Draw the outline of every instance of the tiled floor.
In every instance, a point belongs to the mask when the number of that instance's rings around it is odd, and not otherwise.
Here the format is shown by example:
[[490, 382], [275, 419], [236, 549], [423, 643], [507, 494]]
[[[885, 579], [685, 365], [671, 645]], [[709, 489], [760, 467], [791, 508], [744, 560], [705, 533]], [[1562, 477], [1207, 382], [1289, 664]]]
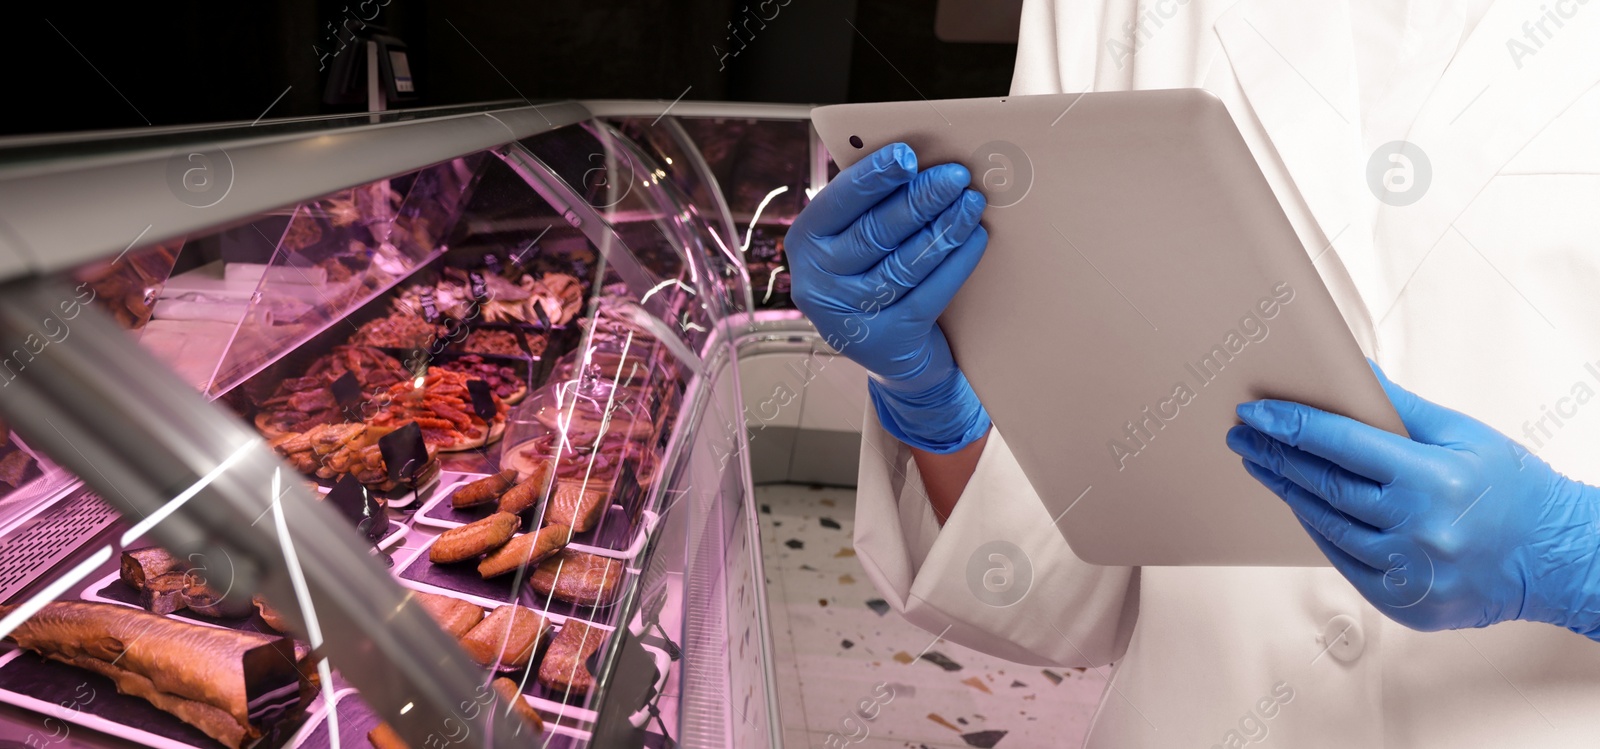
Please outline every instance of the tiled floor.
[[757, 487], [779, 687], [779, 699], [786, 748], [829, 747], [963, 749], [974, 747], [1079, 747], [1106, 684], [1095, 672], [1015, 665], [942, 640], [904, 621], [884, 604], [852, 551], [855, 491], [847, 489], [778, 485]]

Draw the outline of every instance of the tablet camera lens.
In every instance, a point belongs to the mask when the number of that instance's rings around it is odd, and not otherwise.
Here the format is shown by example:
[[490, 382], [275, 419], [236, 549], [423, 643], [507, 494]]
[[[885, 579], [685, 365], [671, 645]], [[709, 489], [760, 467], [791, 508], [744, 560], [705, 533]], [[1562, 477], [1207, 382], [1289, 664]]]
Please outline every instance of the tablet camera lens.
[[864, 144], [862, 140], [859, 136], [853, 135], [849, 138], [849, 142], [855, 149], [860, 149], [864, 148]]

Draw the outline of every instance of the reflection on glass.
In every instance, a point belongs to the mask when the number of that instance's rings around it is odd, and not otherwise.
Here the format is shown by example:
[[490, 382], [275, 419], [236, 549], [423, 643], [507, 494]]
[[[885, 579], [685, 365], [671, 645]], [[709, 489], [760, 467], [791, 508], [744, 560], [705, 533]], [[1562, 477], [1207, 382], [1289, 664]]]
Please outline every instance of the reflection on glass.
[[809, 184], [809, 123], [797, 120], [744, 120], [717, 118], [685, 118], [680, 121], [705, 158], [727, 198], [741, 242], [741, 251], [749, 271], [751, 288], [757, 308], [791, 308], [789, 277], [783, 250], [783, 236], [804, 205]]

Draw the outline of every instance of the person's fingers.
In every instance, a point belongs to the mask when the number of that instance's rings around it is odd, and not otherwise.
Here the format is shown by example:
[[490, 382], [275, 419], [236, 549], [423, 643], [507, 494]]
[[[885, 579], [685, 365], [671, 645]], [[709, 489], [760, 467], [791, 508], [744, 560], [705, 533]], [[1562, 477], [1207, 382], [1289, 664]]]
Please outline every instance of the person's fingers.
[[909, 311], [920, 318], [934, 320], [942, 313], [961, 286], [976, 268], [987, 247], [988, 235], [987, 230], [980, 225], [973, 229], [965, 242], [947, 253], [942, 261], [902, 298], [899, 304], [909, 305]]
[[930, 275], [950, 253], [967, 241], [979, 226], [985, 202], [981, 194], [968, 189], [931, 223], [904, 240], [898, 247], [861, 277], [869, 296], [876, 299], [885, 296], [892, 300], [903, 297]]
[[1246, 459], [1243, 463], [1247, 472], [1284, 501], [1301, 521], [1317, 535], [1365, 566], [1380, 570], [1385, 563], [1384, 539], [1380, 530], [1339, 512], [1320, 498], [1270, 469]]
[[[1363, 563], [1341, 549], [1319, 533], [1302, 518], [1299, 523], [1335, 569], [1352, 584], [1365, 599], [1376, 604], [1394, 596], [1387, 594], [1384, 586], [1385, 570], [1381, 568], [1375, 568]], [[1335, 638], [1344, 634], [1339, 632]]]
[[970, 173], [960, 164], [941, 164], [918, 173], [911, 181], [880, 201], [839, 236], [829, 240], [830, 271], [842, 275], [858, 274], [876, 265], [890, 253], [935, 221], [960, 199], [970, 180]]
[[1382, 484], [1390, 483], [1430, 458], [1428, 451], [1434, 448], [1345, 417], [1300, 404], [1285, 401], [1261, 400], [1238, 405], [1236, 412], [1240, 419], [1269, 437], [1330, 461], [1348, 470]]
[[1465, 415], [1422, 398], [1392, 382], [1375, 362], [1368, 358], [1369, 365], [1382, 386], [1413, 440], [1430, 445], [1453, 447], [1480, 435], [1461, 434], [1461, 425], [1478, 423]]
[[1383, 488], [1371, 480], [1348, 471], [1324, 459], [1278, 442], [1247, 425], [1236, 425], [1227, 434], [1227, 445], [1240, 456], [1285, 478], [1324, 501], [1334, 509], [1363, 523], [1381, 529], [1390, 528], [1403, 522], [1410, 512], [1385, 499]]
[[845, 169], [824, 187], [796, 219], [790, 230], [812, 238], [832, 237], [843, 232], [883, 199], [911, 181], [918, 171], [915, 152], [905, 143], [891, 143]]

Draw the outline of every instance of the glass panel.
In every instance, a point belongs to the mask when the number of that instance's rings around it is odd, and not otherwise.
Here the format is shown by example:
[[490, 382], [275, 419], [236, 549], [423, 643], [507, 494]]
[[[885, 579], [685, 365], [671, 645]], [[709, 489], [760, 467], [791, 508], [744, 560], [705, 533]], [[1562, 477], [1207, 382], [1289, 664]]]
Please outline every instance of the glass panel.
[[714, 286], [728, 312], [747, 310], [751, 305], [744, 262], [737, 250], [738, 240], [716, 179], [676, 118], [667, 118], [656, 121], [643, 118], [629, 118], [616, 121], [616, 126], [661, 172], [662, 190], [684, 204], [688, 215], [682, 218], [687, 230], [699, 239], [710, 268], [708, 287]]
[[[658, 318], [675, 337], [685, 342], [697, 357], [712, 315], [698, 295], [701, 268], [688, 262], [690, 252], [704, 258], [696, 234], [684, 224], [686, 210], [661, 181], [665, 173], [607, 126], [568, 128], [528, 139], [523, 144], [564, 183], [581, 197], [609, 227], [621, 254], [611, 259], [632, 300]], [[629, 264], [637, 264], [641, 278], [631, 278]]]
[[698, 147], [722, 187], [733, 216], [741, 254], [745, 257], [755, 303], [758, 308], [793, 308], [789, 298], [789, 279], [783, 253], [783, 236], [807, 200], [805, 191], [809, 183], [809, 123], [804, 121], [703, 118], [681, 118], [682, 125]]
[[[220, 264], [211, 270], [225, 287], [255, 286], [254, 293], [243, 306], [234, 305], [240, 315], [238, 325], [207, 391], [214, 396], [228, 390], [386, 290], [445, 249], [440, 240], [470, 191], [484, 156], [478, 155], [447, 162], [407, 175], [346, 190], [296, 206], [279, 232], [269, 232], [272, 221], [256, 221], [249, 227], [263, 242], [254, 242], [248, 234], [222, 246]], [[263, 265], [260, 250], [266, 242], [276, 247]]]

